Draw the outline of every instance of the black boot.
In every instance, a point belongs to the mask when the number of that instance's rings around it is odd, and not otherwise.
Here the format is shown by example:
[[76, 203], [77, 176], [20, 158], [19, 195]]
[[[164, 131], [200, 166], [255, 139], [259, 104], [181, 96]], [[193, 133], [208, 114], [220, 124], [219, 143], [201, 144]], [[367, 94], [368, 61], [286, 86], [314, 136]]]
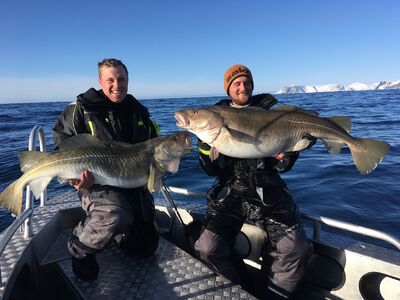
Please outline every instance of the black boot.
[[93, 280], [97, 279], [100, 268], [97, 262], [94, 254], [91, 254], [81, 259], [76, 258], [72, 256], [72, 268], [77, 278], [87, 281], [88, 280]]

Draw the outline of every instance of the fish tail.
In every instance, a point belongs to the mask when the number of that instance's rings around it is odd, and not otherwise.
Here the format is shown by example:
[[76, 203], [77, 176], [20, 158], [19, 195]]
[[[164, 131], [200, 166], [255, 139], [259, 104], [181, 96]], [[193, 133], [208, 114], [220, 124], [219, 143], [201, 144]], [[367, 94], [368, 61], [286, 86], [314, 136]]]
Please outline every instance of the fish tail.
[[1, 193], [0, 194], [0, 207], [5, 208], [9, 210], [18, 217], [21, 213], [22, 206], [23, 188], [22, 186], [21, 188], [20, 180], [17, 180], [12, 183]]
[[355, 138], [355, 143], [352, 143], [349, 147], [354, 161], [357, 168], [362, 175], [366, 175], [375, 169], [378, 164], [383, 160], [383, 158], [388, 152], [390, 145], [384, 142], [380, 141], [362, 138]]

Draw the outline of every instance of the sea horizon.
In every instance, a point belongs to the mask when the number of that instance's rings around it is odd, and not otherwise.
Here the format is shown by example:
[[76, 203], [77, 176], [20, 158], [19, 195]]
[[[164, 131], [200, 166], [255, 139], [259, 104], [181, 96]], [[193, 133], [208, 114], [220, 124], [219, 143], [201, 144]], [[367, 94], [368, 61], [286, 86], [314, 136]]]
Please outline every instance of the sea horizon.
[[[391, 145], [389, 153], [373, 172], [365, 176], [360, 175], [355, 167], [348, 148], [344, 147], [339, 155], [330, 155], [320, 140], [309, 150], [300, 153], [300, 157], [291, 171], [281, 175], [287, 183], [295, 201], [302, 212], [324, 216], [383, 231], [400, 239], [400, 184], [400, 175], [398, 171], [400, 167], [400, 90], [383, 90], [385, 91], [338, 92], [303, 94], [285, 94], [275, 95], [281, 104], [296, 105], [303, 108], [319, 112], [321, 117], [339, 115], [350, 116], [352, 120], [352, 135], [386, 141]], [[5, 103], [0, 104], [0, 191], [22, 174], [19, 168], [18, 153], [27, 148], [29, 134], [34, 125], [40, 124], [45, 131], [47, 151], [52, 151], [51, 130], [58, 116], [70, 101], [47, 102]], [[228, 97], [213, 96], [209, 97], [148, 99], [143, 101], [152, 116], [161, 126], [161, 135], [180, 130], [175, 126], [174, 112], [179, 109], [212, 105], [220, 99]], [[169, 184], [197, 191], [206, 191], [211, 185], [214, 179], [203, 172], [198, 164], [196, 143], [198, 139], [193, 135], [194, 152], [183, 158], [178, 173], [167, 177]], [[8, 226], [13, 219], [7, 210], [0, 208], [0, 230]], [[70, 189], [68, 185], [60, 185], [54, 179], [49, 188], [49, 195]], [[198, 203], [205, 206], [207, 199], [197, 199]], [[177, 205], [181, 205], [178, 198]]]

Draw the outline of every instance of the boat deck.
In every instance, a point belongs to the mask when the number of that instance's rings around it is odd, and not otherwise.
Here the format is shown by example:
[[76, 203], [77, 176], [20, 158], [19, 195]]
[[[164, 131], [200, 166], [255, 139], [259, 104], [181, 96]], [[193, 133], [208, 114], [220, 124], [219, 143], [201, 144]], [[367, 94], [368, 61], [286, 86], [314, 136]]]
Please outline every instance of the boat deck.
[[55, 243], [43, 261], [43, 265], [56, 263], [58, 268], [68, 280], [78, 295], [84, 299], [188, 299], [192, 298], [201, 299], [256, 299], [248, 293], [221, 276], [216, 275], [202, 263], [163, 238], [160, 239], [159, 247], [155, 255], [147, 259], [129, 256], [116, 247], [98, 254], [97, 259], [101, 269], [97, 281], [83, 281], [76, 278], [72, 270], [70, 256], [66, 248], [66, 242], [71, 231], [65, 231]]
[[[68, 192], [56, 195], [43, 207], [37, 207], [34, 209], [32, 221], [32, 238], [36, 236], [48, 223], [55, 215], [59, 210], [75, 208], [79, 205], [76, 194], [72, 192]], [[25, 239], [22, 229], [22, 225], [21, 229], [16, 231], [12, 238], [8, 243], [3, 253], [0, 257], [1, 279], [1, 286], [5, 286], [10, 278], [11, 274], [23, 252], [27, 247], [31, 241], [31, 238]], [[7, 229], [0, 234], [0, 241], [5, 236]], [[0, 289], [0, 297], [2, 291]]]
[[[256, 299], [255, 297], [223, 277], [216, 274], [201, 262], [162, 237], [160, 237], [159, 247], [154, 255], [148, 258], [142, 258], [130, 256], [117, 247], [111, 247], [96, 255], [100, 268], [99, 279], [92, 281], [84, 281], [76, 278], [72, 270], [71, 259], [66, 244], [78, 216], [74, 211], [83, 211], [77, 206], [76, 193], [68, 193], [56, 197], [45, 207], [35, 209], [36, 216], [33, 220], [41, 220], [33, 223], [33, 231], [35, 239], [30, 241], [23, 239], [22, 233], [16, 233], [4, 252], [0, 262], [2, 273], [3, 284], [7, 284], [11, 273], [15, 267], [18, 260], [29, 260], [33, 257], [38, 258], [35, 270], [31, 270], [27, 273], [35, 273], [46, 279], [45, 283], [37, 283], [36, 295], [28, 298], [40, 299], [57, 297], [59, 299]], [[9, 298], [23, 299], [27, 296], [24, 292], [24, 282], [30, 277], [23, 270], [19, 273], [27, 278], [12, 278], [11, 282], [16, 282], [16, 286], [11, 289], [16, 293]], [[47, 288], [46, 294], [42, 294], [41, 284]], [[7, 298], [11, 295], [3, 295]]]
[[[0, 299], [139, 299], [256, 299], [255, 295], [259, 295], [261, 291], [255, 290], [253, 295], [223, 277], [216, 274], [200, 261], [167, 240], [161, 237], [158, 249], [154, 256], [146, 259], [129, 256], [118, 247], [111, 247], [96, 255], [101, 270], [98, 279], [94, 281], [83, 281], [76, 278], [72, 270], [71, 261], [66, 245], [72, 230], [83, 215], [83, 211], [79, 206], [76, 193], [72, 191], [52, 196], [46, 207], [35, 207], [32, 225], [33, 229], [33, 239], [24, 239], [22, 231], [18, 230], [9, 242], [0, 257], [1, 279]], [[314, 241], [314, 254], [307, 266], [304, 280], [297, 293], [296, 299], [399, 299], [398, 288], [400, 283], [399, 252], [380, 248], [364, 243], [358, 243], [337, 248]], [[255, 276], [257, 286], [263, 287], [265, 281]], [[328, 237], [338, 245], [339, 239]], [[372, 251], [377, 260], [367, 253]], [[0, 236], [0, 241], [4, 236], [4, 231]]]

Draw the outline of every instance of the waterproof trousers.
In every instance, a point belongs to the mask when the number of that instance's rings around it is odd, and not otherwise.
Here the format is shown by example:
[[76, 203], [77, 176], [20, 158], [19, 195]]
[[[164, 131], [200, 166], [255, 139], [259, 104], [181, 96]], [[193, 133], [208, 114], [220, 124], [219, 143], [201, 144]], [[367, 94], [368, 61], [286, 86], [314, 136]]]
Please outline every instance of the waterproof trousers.
[[244, 222], [247, 218], [266, 233], [268, 244], [264, 246], [264, 250], [262, 254], [263, 264], [262, 268], [266, 273], [268, 280], [266, 284], [266, 293], [271, 291], [283, 298], [288, 298], [292, 295], [302, 278], [304, 273], [306, 264], [312, 252], [312, 248], [306, 237], [297, 208], [285, 186], [268, 191], [269, 195], [265, 195], [267, 200], [265, 203], [241, 198], [241, 196], [231, 192], [224, 199], [218, 198], [210, 200], [204, 230], [195, 244], [195, 248], [199, 253], [200, 257], [222, 275], [234, 282], [239, 283], [246, 287], [249, 283], [244, 281], [243, 267], [234, 252], [234, 241]]
[[158, 231], [154, 222], [154, 203], [147, 197], [140, 196], [135, 199], [129, 199], [130, 195], [112, 189], [100, 194], [104, 197], [111, 199], [119, 198], [119, 203], [127, 202], [129, 200], [135, 204], [131, 205], [114, 205], [105, 201], [94, 201], [92, 194], [85, 190], [79, 192], [83, 210], [86, 212], [86, 217], [76, 226], [68, 242], [68, 248], [71, 255], [77, 259], [81, 259], [101, 251], [114, 242], [125, 249], [130, 253], [145, 256], [152, 254], [156, 249], [158, 245]]

